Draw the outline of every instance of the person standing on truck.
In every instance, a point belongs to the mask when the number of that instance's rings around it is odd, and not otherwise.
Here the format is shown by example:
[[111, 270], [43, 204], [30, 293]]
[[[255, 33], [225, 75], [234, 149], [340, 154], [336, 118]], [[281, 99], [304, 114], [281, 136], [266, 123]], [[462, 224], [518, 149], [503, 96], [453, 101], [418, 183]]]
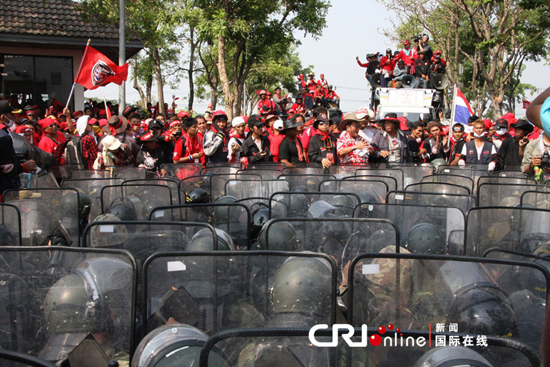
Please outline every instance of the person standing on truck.
[[398, 60], [398, 61], [393, 73], [394, 75], [394, 79], [395, 83], [394, 87], [397, 88], [403, 88], [403, 83], [402, 81], [405, 76], [408, 75], [408, 69], [405, 63], [402, 59]]
[[415, 68], [414, 66], [416, 81], [416, 88], [425, 88], [423, 89], [429, 88], [429, 81], [430, 63], [428, 59], [426, 59], [424, 50], [419, 51], [419, 58], [415, 62]]
[[418, 53], [416, 49], [411, 47], [411, 43], [408, 39], [403, 42], [404, 47], [400, 52], [398, 56], [397, 57], [398, 60], [403, 60], [406, 66], [410, 68], [414, 68], [414, 62], [418, 57]]
[[381, 87], [383, 88], [388, 87], [388, 85], [391, 81], [396, 62], [396, 59], [392, 55], [392, 50], [388, 48], [385, 55], [381, 59], [379, 65], [382, 74], [381, 81]]

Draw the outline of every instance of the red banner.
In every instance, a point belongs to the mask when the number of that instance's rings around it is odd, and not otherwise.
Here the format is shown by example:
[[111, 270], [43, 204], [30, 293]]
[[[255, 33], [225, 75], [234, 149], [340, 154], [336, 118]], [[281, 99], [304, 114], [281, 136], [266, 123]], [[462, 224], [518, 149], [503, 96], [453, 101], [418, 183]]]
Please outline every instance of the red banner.
[[92, 90], [112, 82], [116, 84], [121, 85], [123, 81], [126, 81], [128, 76], [128, 65], [127, 63], [122, 66], [118, 66], [104, 55], [92, 47], [88, 47], [84, 54], [81, 71], [76, 80], [77, 83], [89, 90]]

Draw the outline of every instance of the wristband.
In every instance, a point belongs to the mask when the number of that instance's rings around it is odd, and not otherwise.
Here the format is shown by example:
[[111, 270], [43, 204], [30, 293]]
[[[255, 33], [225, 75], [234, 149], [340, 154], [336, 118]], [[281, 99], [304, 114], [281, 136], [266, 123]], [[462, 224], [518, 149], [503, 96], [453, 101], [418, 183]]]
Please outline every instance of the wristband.
[[23, 163], [21, 163], [21, 165], [23, 168], [23, 172], [28, 171], [28, 170], [25, 164]]
[[223, 133], [219, 133], [217, 136], [222, 139], [223, 139], [225, 135]]
[[193, 156], [191, 155], [188, 156], [189, 161], [193, 161]]

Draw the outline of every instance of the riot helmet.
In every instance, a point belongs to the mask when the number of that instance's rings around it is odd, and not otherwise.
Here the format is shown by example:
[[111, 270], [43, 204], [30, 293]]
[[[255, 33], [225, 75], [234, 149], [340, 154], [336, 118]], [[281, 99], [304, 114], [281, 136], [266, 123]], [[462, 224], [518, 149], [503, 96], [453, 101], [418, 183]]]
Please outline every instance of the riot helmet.
[[64, 216], [79, 216], [83, 218], [87, 219], [91, 209], [91, 200], [89, 196], [80, 188], [76, 188], [77, 193], [71, 190], [67, 192], [61, 197], [60, 202], [60, 207]]
[[189, 204], [199, 204], [208, 203], [210, 200], [210, 195], [204, 189], [198, 188], [193, 190], [187, 195], [186, 196], [186, 203]]
[[114, 214], [119, 217], [121, 221], [133, 221], [137, 220], [137, 214], [139, 209], [143, 210], [141, 202], [137, 197], [131, 196], [116, 198], [112, 203], [108, 213]]
[[327, 214], [331, 213], [337, 216], [343, 216], [342, 212], [338, 210], [332, 205], [323, 200], [319, 200], [312, 203], [308, 210], [308, 217], [313, 218], [325, 218]]
[[149, 219], [150, 215], [155, 209], [156, 208], [164, 206], [164, 204], [161, 200], [153, 198], [148, 200], [147, 200], [143, 206], [143, 215], [145, 219]]
[[270, 216], [270, 212], [268, 208], [262, 207], [258, 207], [252, 214], [252, 226], [251, 235], [253, 239], [257, 238], [258, 234], [259, 234], [263, 226], [271, 219]]
[[447, 165], [447, 163], [444, 159], [440, 158], [437, 158], [430, 162], [430, 163], [433, 167], [434, 168], [434, 172], [437, 172], [440, 166], [441, 166]]
[[466, 347], [442, 347], [433, 349], [427, 352], [415, 363], [414, 367], [446, 367], [459, 366], [482, 367], [492, 367], [493, 365], [486, 360], [483, 356], [471, 349]]
[[316, 317], [325, 317], [331, 308], [332, 286], [330, 266], [322, 260], [317, 258], [305, 257], [295, 257], [287, 260], [281, 267], [277, 273], [272, 288], [272, 295], [273, 311], [275, 314], [290, 313], [298, 313], [305, 316]]
[[379, 200], [378, 200], [373, 196], [369, 194], [361, 193], [358, 194], [358, 195], [360, 199], [360, 203], [367, 204], [375, 204], [379, 203]]
[[18, 240], [15, 234], [10, 229], [3, 225], [0, 225], [0, 246], [13, 246], [17, 245]]
[[263, 225], [258, 237], [258, 249], [261, 250], [294, 251], [298, 251], [298, 241], [296, 237], [296, 231], [291, 223], [286, 221], [281, 221], [272, 223], [270, 221]]
[[348, 195], [336, 195], [334, 196], [328, 200], [328, 203], [335, 207], [337, 209], [341, 211], [344, 215], [349, 217], [353, 216], [353, 212], [355, 207], [354, 202], [350, 196]]
[[122, 220], [116, 215], [112, 213], [108, 213], [106, 214], [102, 214], [95, 218], [93, 222], [113, 222], [112, 225], [95, 225], [90, 228], [90, 246], [95, 248], [102, 247], [110, 247], [119, 246], [128, 240], [128, 232], [126, 226], [118, 223]]
[[[214, 246], [213, 234], [210, 229], [204, 228], [199, 231], [194, 235], [189, 243], [186, 248], [186, 252], [203, 251], [215, 251]], [[235, 248], [231, 236], [221, 229], [215, 228], [215, 233], [218, 239], [218, 251], [231, 251], [235, 250]]]
[[407, 238], [407, 248], [411, 253], [430, 254], [445, 254], [445, 237], [435, 225], [428, 223], [421, 223], [414, 226], [409, 232]]
[[275, 201], [272, 205], [272, 210], [282, 217], [282, 213], [286, 213], [286, 217], [289, 218], [306, 217], [309, 207], [309, 201], [307, 197], [303, 194], [291, 194], [289, 195], [277, 195], [273, 198]]
[[295, 188], [290, 191], [295, 192], [299, 192], [304, 193], [309, 192], [309, 191], [306, 186], [300, 185], [295, 187], [293, 187]]
[[[231, 213], [230, 207], [224, 206], [215, 206], [212, 208], [213, 214], [213, 218], [215, 223], [228, 223], [230, 219]], [[214, 201], [213, 204], [234, 204], [238, 200], [232, 196], [221, 196]]]
[[[191, 326], [182, 324], [171, 324], [162, 326], [150, 332], [139, 344], [133, 356], [131, 365], [134, 367], [176, 367], [185, 366], [192, 367], [197, 366], [202, 348], [208, 338], [205, 333]], [[229, 365], [217, 354], [211, 353], [209, 357], [209, 365], [220, 367]]]

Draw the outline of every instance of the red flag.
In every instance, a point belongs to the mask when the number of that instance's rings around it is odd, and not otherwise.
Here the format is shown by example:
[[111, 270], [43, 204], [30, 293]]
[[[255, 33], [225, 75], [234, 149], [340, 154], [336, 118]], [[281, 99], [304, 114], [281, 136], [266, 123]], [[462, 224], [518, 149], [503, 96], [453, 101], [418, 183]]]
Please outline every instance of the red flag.
[[523, 109], [527, 109], [531, 102], [530, 101], [522, 100], [523, 105]]
[[92, 90], [112, 82], [116, 84], [121, 85], [123, 81], [127, 81], [128, 71], [128, 62], [122, 66], [118, 66], [104, 55], [92, 47], [88, 47], [84, 54], [85, 59], [83, 60], [81, 70], [76, 80], [77, 83], [83, 86], [88, 90]]

